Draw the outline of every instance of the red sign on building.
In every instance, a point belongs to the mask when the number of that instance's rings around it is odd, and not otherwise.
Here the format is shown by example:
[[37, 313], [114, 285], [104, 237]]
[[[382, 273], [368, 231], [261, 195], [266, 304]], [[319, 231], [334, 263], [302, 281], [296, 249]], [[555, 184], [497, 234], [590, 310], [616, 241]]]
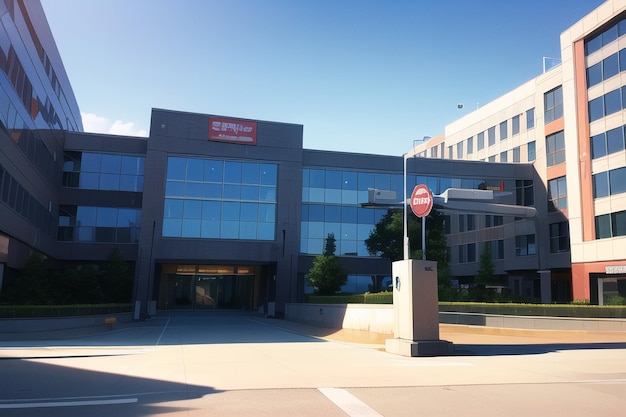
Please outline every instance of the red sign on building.
[[413, 212], [416, 216], [421, 217], [426, 217], [431, 211], [433, 207], [433, 198], [432, 194], [430, 190], [427, 186], [423, 184], [418, 184], [414, 189], [411, 195], [410, 200], [410, 205]]
[[219, 117], [209, 117], [209, 128], [208, 139], [211, 140], [256, 145], [257, 133], [257, 123], [255, 122]]

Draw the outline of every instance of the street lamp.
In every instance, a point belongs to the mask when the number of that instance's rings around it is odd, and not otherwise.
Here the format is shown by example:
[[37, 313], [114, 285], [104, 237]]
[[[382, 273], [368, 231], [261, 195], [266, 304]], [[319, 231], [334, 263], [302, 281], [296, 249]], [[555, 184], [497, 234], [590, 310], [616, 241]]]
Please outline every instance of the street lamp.
[[[409, 257], [409, 248], [408, 225], [407, 202], [407, 162], [409, 157], [416, 157], [415, 148], [417, 142], [425, 142], [431, 138], [428, 136], [424, 136], [421, 140], [416, 138], [413, 142], [413, 147], [410, 152], [403, 154], [403, 191], [404, 195], [403, 202], [403, 259], [408, 261]], [[425, 215], [422, 219], [422, 259], [425, 260]]]

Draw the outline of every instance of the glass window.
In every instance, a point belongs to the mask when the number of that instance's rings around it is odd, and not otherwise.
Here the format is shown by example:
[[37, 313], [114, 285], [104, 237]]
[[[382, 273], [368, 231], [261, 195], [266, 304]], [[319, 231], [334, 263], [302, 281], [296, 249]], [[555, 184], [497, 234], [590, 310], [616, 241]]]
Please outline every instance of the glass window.
[[238, 162], [230, 162], [228, 161], [224, 163], [224, 183], [239, 184], [242, 182], [242, 163]]
[[617, 89], [608, 93], [604, 96], [605, 106], [605, 116], [618, 112], [622, 110], [621, 95], [621, 89]]
[[545, 111], [544, 116], [544, 121], [546, 124], [562, 117], [563, 115], [563, 106], [562, 87], [560, 86], [544, 94], [544, 107]]
[[610, 191], [611, 195], [614, 195], [622, 193], [626, 193], [626, 167], [619, 168], [609, 171], [609, 177]]
[[325, 189], [342, 189], [342, 171], [327, 170], [325, 178]]
[[552, 166], [557, 165], [565, 161], [565, 148], [564, 131], [561, 131], [551, 135], [546, 136], [546, 148], [547, 166]]
[[100, 172], [101, 162], [101, 154], [98, 154], [83, 152], [81, 159], [81, 172]]
[[200, 159], [187, 159], [186, 176], [187, 181], [203, 181], [204, 177], [204, 161]]
[[535, 114], [534, 116], [535, 110], [536, 109], [532, 108], [526, 111], [526, 129], [530, 129], [534, 128], [535, 124]]
[[512, 152], [513, 154], [513, 162], [515, 163], [519, 163], [520, 161], [520, 146], [513, 148]]
[[480, 150], [484, 148], [484, 132], [480, 132], [477, 136], [477, 150]]
[[602, 62], [600, 62], [586, 69], [587, 77], [587, 84], [588, 88], [593, 86], [602, 82]]
[[620, 71], [626, 71], [626, 48], [619, 51], [619, 55]]
[[610, 238], [612, 237], [611, 222], [611, 214], [606, 214], [604, 215], [596, 216], [595, 219], [596, 239]]
[[536, 149], [535, 151], [536, 146], [535, 141], [532, 141], [527, 144], [527, 154], [528, 162], [532, 162], [535, 161], [536, 157]]
[[607, 151], [606, 134], [602, 132], [601, 134], [590, 137], [591, 143], [591, 147], [592, 159], [600, 158], [607, 155]]
[[184, 158], [172, 157], [168, 157], [167, 174], [167, 180], [185, 180], [186, 165], [186, 161]]
[[495, 126], [491, 127], [490, 127], [487, 132], [488, 134], [488, 145], [491, 146], [495, 144]]
[[347, 171], [343, 171], [342, 174], [342, 189], [347, 190], [357, 190], [357, 173], [355, 172]]
[[589, 121], [592, 122], [600, 119], [604, 117], [604, 97], [601, 96], [597, 98], [590, 101], [588, 105], [589, 109], [588, 108], [589, 114]]
[[548, 207], [548, 211], [555, 211], [565, 209], [567, 208], [567, 196], [566, 177], [562, 177], [554, 179], [548, 181], [548, 196], [549, 202]]
[[144, 162], [145, 162], [144, 158], [138, 157], [127, 156], [123, 156], [121, 162], [121, 173], [131, 175], [144, 175]]
[[473, 153], [473, 137], [469, 137], [467, 140], [467, 151], [468, 155]]
[[597, 51], [602, 48], [603, 44], [602, 43], [602, 34], [599, 35], [585, 42], [585, 51], [586, 55], [589, 55]]
[[608, 172], [602, 172], [592, 176], [593, 194], [594, 198], [600, 198], [605, 197], [609, 195], [609, 191]]
[[164, 218], [182, 218], [183, 212], [183, 200], [171, 199], [165, 199], [164, 210]]
[[501, 163], [505, 163], [508, 162], [508, 151], [505, 151], [500, 153], [500, 161]]
[[554, 223], [549, 225], [550, 241], [550, 253], [556, 253], [565, 252], [570, 250], [569, 229], [567, 220], [562, 222]]
[[602, 61], [603, 67], [603, 73], [602, 77], [604, 81], [618, 74], [619, 73], [618, 54], [616, 53], [606, 58]]
[[512, 136], [514, 136], [520, 133], [520, 115], [517, 115], [512, 118]]
[[463, 157], [463, 142], [458, 142], [457, 145], [457, 157], [458, 159], [462, 159]]
[[500, 140], [505, 140], [508, 136], [508, 121], [504, 120], [506, 121], [501, 122], [499, 126], [500, 136]]
[[260, 169], [259, 164], [255, 163], [247, 163], [242, 165], [242, 184], [260, 184]]
[[223, 161], [208, 160], [204, 160], [204, 166], [203, 171], [204, 175], [203, 179], [207, 182], [212, 182], [223, 183]]
[[614, 237], [621, 236], [626, 236], [626, 211], [622, 211], [620, 212], [612, 213], [611, 216], [612, 229], [612, 233]]
[[277, 164], [260, 164], [260, 184], [267, 186], [276, 186], [278, 177], [277, 170]]
[[623, 126], [618, 128], [610, 130], [606, 132], [607, 144], [607, 153], [609, 154], [621, 151], [625, 149], [624, 140], [624, 130]]
[[[309, 172], [309, 183], [310, 187], [323, 188], [325, 187], [325, 171], [323, 170], [315, 169], [311, 169]], [[369, 185], [370, 187], [373, 185]], [[373, 184], [373, 180], [372, 183]]]

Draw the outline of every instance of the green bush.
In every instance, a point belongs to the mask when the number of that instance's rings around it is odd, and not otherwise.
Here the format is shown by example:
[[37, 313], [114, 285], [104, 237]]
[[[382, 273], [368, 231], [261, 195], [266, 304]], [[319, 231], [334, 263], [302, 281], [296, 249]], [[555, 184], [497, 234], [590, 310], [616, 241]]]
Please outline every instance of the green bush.
[[0, 318], [38, 318], [61, 317], [83, 316], [107, 314], [124, 313], [132, 311], [132, 304], [98, 304], [96, 305], [17, 305], [13, 306], [9, 305], [0, 305]]

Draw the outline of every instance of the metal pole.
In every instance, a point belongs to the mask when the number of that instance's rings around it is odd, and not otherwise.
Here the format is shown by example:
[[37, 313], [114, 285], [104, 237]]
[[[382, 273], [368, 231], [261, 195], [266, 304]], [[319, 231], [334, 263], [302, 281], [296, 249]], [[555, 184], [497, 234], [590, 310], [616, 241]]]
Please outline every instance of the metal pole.
[[409, 246], [408, 227], [407, 220], [408, 222], [407, 213], [407, 157], [408, 153], [403, 154], [403, 184], [404, 182], [403, 193], [404, 196], [403, 201], [403, 228], [404, 232], [403, 237], [403, 259], [408, 261], [409, 257]]
[[426, 216], [425, 216], [423, 217], [422, 218], [422, 259], [426, 261]]

